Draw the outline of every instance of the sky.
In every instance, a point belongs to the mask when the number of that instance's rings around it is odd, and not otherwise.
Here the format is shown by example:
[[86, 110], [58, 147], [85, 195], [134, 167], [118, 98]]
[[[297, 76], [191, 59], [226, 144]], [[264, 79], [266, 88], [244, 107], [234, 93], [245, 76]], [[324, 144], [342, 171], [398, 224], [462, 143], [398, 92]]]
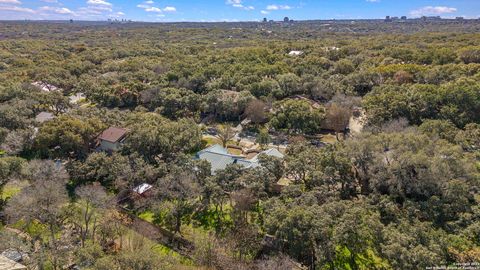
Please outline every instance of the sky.
[[447, 18], [462, 16], [466, 18], [480, 18], [480, 0], [0, 0], [0, 20], [91, 20], [124, 19], [138, 21], [163, 22], [193, 21], [204, 22], [235, 21], [257, 21], [265, 18], [276, 20], [281, 20], [287, 16], [295, 20], [328, 19], [368, 19], [383, 18], [387, 15], [394, 16], [406, 16], [410, 18], [425, 16], [441, 16]]

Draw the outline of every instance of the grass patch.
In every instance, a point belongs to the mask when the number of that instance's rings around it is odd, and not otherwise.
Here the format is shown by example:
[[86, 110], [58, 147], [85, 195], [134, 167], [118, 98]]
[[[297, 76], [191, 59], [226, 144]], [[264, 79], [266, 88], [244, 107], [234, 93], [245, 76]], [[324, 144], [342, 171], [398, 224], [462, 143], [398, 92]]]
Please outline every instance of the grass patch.
[[243, 154], [244, 153], [240, 150], [235, 148], [228, 148], [228, 153], [229, 153], [233, 155], [237, 155], [239, 156]]
[[21, 220], [9, 226], [11, 227], [11, 228], [19, 230], [24, 232], [31, 236], [32, 238], [39, 237], [45, 241], [49, 239], [50, 235], [47, 226], [35, 220], [27, 224], [25, 221]]
[[3, 200], [4, 200], [8, 199], [19, 193], [22, 189], [28, 185], [28, 182], [24, 181], [11, 181], [13, 182], [9, 182], [4, 186], [2, 196], [1, 196]]
[[222, 145], [222, 144], [221, 140], [211, 137], [204, 137], [203, 140], [208, 148], [208, 146], [211, 146], [217, 144]]
[[152, 211], [148, 211], [148, 210], [146, 211], [139, 214], [138, 213], [138, 217], [148, 222], [153, 223], [154, 219], [155, 219], [154, 214]]
[[331, 134], [325, 134], [327, 135], [322, 135], [321, 141], [325, 143], [332, 144], [334, 144], [338, 142], [335, 135]]
[[152, 248], [152, 250], [161, 255], [171, 255], [169, 254], [174, 253], [176, 255], [178, 255], [178, 253], [177, 253], [168, 247], [165, 246], [160, 244], [155, 244]]
[[21, 191], [21, 188], [17, 187], [5, 187], [2, 194], [2, 199], [5, 200], [10, 198], [17, 194]]
[[173, 250], [168, 247], [153, 241], [142, 236], [133, 230], [127, 228], [128, 232], [124, 235], [122, 242], [123, 249], [130, 249], [132, 250], [142, 245], [147, 248], [151, 250], [161, 258], [172, 258], [180, 264], [186, 266], [192, 266], [193, 262], [189, 258], [185, 257]]
[[[213, 136], [204, 136], [202, 139], [202, 140], [206, 146], [206, 147], [218, 144], [219, 145], [223, 145], [222, 141], [220, 139], [212, 137]], [[237, 142], [233, 140], [229, 140], [227, 143], [227, 145], [237, 145]]]
[[170, 248], [160, 244], [154, 244], [151, 249], [156, 253], [160, 255], [161, 256], [165, 256], [172, 257], [180, 261], [181, 264], [187, 266], [192, 266], [193, 264], [192, 260], [181, 255], [175, 251], [171, 249]]

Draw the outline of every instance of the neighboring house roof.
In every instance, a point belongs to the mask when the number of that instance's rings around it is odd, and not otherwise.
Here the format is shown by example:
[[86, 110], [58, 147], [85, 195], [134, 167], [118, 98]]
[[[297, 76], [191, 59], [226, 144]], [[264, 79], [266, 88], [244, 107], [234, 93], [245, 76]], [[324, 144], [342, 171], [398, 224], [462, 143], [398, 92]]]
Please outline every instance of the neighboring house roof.
[[35, 121], [39, 123], [43, 123], [54, 119], [56, 117], [51, 113], [45, 112], [41, 112], [36, 116]]
[[252, 161], [258, 162], [258, 158], [260, 155], [264, 155], [276, 157], [282, 159], [284, 158], [284, 154], [281, 153], [281, 152], [274, 148], [266, 150], [262, 152], [261, 152], [254, 157], [253, 156]]
[[102, 132], [98, 138], [100, 140], [107, 141], [112, 143], [116, 143], [121, 141], [125, 136], [127, 132], [127, 130], [122, 128], [112, 127], [111, 127], [106, 130]]
[[221, 146], [222, 145], [215, 144], [205, 149], [200, 151], [200, 152], [196, 155], [210, 152], [214, 153], [223, 154], [229, 154], [227, 149]]
[[197, 158], [199, 159], [208, 161], [211, 165], [211, 171], [214, 175], [216, 171], [225, 169], [228, 165], [233, 164], [237, 164], [246, 168], [255, 168], [261, 166], [258, 158], [259, 155], [264, 154], [281, 158], [283, 158], [283, 154], [281, 154], [278, 150], [274, 149], [270, 149], [262, 152], [253, 158], [249, 160], [242, 156], [233, 155], [228, 153], [227, 149], [219, 145], [214, 145], [197, 153]]
[[149, 184], [145, 183], [142, 184], [134, 188], [133, 191], [141, 195], [153, 188], [153, 186]]
[[16, 262], [20, 262], [23, 258], [23, 254], [17, 250], [15, 249], [8, 249], [4, 251], [0, 254], [0, 255], [5, 257]]
[[27, 269], [27, 267], [21, 264], [9, 259], [6, 257], [2, 255], [0, 255], [0, 270], [20, 270]]
[[71, 95], [69, 96], [69, 100], [71, 104], [78, 104], [78, 103], [86, 98], [86, 95], [83, 93], [76, 93], [78, 94]]
[[292, 50], [294, 51], [290, 51], [289, 54], [291, 56], [299, 56], [303, 54], [303, 51], [302, 51]]
[[255, 168], [260, 166], [260, 163], [256, 160], [240, 159], [242, 160], [238, 160], [237, 163], [238, 164], [246, 168]]
[[60, 91], [63, 90], [53, 85], [49, 84], [45, 82], [39, 81], [35, 82], [33, 82], [32, 85], [40, 89], [41, 90], [47, 92]]
[[208, 161], [211, 165], [211, 170], [214, 175], [215, 171], [225, 169], [228, 165], [236, 163], [239, 159], [243, 159], [243, 156], [238, 156], [232, 155], [228, 153], [227, 149], [226, 149], [219, 145], [213, 145], [208, 148], [201, 151], [197, 153], [197, 158]]

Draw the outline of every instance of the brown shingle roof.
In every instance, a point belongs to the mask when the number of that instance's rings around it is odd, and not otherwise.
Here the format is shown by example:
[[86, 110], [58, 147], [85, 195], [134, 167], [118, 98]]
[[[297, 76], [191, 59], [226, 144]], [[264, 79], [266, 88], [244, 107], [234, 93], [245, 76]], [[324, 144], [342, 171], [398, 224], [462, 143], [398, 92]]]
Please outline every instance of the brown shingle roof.
[[125, 136], [127, 132], [127, 130], [122, 128], [112, 127], [111, 127], [106, 130], [102, 132], [98, 138], [100, 140], [102, 140], [114, 143], [121, 141]]

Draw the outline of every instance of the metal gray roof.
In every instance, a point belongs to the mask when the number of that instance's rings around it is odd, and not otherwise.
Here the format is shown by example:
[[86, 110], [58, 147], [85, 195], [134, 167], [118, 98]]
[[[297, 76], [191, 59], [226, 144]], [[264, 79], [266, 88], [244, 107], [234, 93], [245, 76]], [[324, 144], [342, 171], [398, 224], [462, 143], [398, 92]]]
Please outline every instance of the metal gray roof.
[[[211, 165], [211, 171], [214, 175], [216, 171], [225, 169], [228, 165], [233, 164], [237, 164], [242, 166], [246, 168], [255, 168], [261, 165], [259, 164], [258, 155], [253, 158], [254, 159], [249, 160], [242, 156], [238, 156], [234, 155], [228, 153], [228, 150], [219, 145], [214, 145], [197, 153], [197, 158], [199, 159], [208, 161]], [[275, 149], [271, 149], [258, 154], [264, 154], [281, 158], [283, 158], [283, 154]]]

